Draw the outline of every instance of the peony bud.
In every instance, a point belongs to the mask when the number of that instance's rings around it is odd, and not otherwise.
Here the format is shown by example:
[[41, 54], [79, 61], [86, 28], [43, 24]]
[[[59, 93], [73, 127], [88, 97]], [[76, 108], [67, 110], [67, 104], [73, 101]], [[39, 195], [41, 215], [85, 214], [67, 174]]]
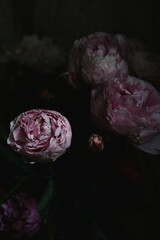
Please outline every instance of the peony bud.
[[99, 152], [103, 151], [104, 147], [104, 143], [102, 137], [97, 134], [92, 134], [89, 138], [88, 143], [89, 141], [89, 149], [93, 152]]

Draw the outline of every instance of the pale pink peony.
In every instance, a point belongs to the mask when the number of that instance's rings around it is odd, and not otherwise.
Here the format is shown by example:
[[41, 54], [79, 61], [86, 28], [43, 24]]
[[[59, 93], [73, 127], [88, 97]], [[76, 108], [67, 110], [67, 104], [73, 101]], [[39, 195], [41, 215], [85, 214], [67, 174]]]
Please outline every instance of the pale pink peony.
[[66, 149], [70, 147], [72, 135], [71, 127], [69, 121], [63, 116], [58, 112], [50, 110], [44, 110], [38, 109], [40, 110], [32, 110], [25, 112], [21, 114], [11, 122], [10, 133], [7, 142], [14, 150], [20, 153], [25, 157], [25, 161], [32, 162], [47, 162], [54, 161], [64, 153], [65, 153]]
[[31, 198], [27, 195], [24, 193], [20, 192], [13, 195], [13, 196], [0, 206], [0, 232], [10, 239], [28, 239], [35, 235], [40, 229], [41, 220], [40, 215], [38, 211], [38, 203], [36, 199], [32, 198]]
[[99, 152], [103, 151], [104, 147], [104, 143], [102, 137], [97, 134], [92, 134], [89, 138], [88, 142], [89, 144], [89, 149], [93, 152]]
[[160, 149], [160, 95], [155, 88], [148, 83], [139, 79], [129, 76], [126, 78], [120, 78], [109, 81], [103, 89], [92, 90], [91, 99], [91, 112], [92, 122], [103, 131], [113, 131], [116, 133], [127, 136], [136, 147], [144, 151], [155, 155], [159, 153]]
[[69, 62], [68, 66], [69, 76], [69, 81], [73, 87], [78, 88], [84, 85], [87, 85], [93, 88], [99, 85], [103, 84], [110, 79], [112, 79], [118, 76], [128, 76], [128, 68], [127, 64], [123, 58], [122, 58], [126, 52], [126, 45], [125, 38], [121, 35], [115, 35], [117, 36], [101, 32], [99, 32], [94, 34], [87, 37], [84, 37], [79, 40], [76, 40], [72, 49], [69, 56]]

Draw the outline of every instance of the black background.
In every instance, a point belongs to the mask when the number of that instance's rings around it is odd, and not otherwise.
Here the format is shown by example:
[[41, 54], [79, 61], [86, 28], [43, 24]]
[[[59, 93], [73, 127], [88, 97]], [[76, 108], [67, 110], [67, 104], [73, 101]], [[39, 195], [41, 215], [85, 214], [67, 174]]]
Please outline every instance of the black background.
[[[97, 0], [93, 1], [79, 0], [0, 0], [0, 45], [11, 45], [18, 42], [26, 35], [36, 34], [41, 38], [48, 36], [53, 39], [56, 44], [68, 52], [72, 46], [74, 41], [85, 35], [100, 31], [116, 34], [119, 33], [125, 34], [127, 37], [143, 39], [153, 51], [160, 52], [160, 1], [156, 0], [115, 0]], [[93, 159], [94, 165], [90, 160], [95, 157], [83, 154], [78, 157], [78, 162], [80, 157], [88, 161], [83, 170], [84, 178], [82, 183], [77, 180], [77, 193], [82, 191], [82, 199], [88, 191], [85, 187], [85, 181], [93, 183], [99, 181], [99, 185], [104, 189], [108, 189], [113, 198], [108, 198], [102, 193], [92, 193], [92, 199], [87, 200], [91, 208], [93, 220], [95, 219], [107, 235], [109, 240], [133, 240], [160, 239], [159, 223], [160, 185], [160, 168], [159, 157], [153, 157], [141, 153], [135, 150], [127, 156], [126, 153], [121, 152], [121, 145], [112, 141], [103, 156]], [[37, 95], [32, 93], [28, 99], [28, 90], [19, 79], [16, 96], [6, 92], [1, 95], [1, 100], [0, 104], [1, 110], [1, 122], [3, 122], [7, 130], [9, 129], [9, 122], [18, 114], [30, 108], [47, 107], [44, 102], [39, 102]], [[64, 218], [61, 224], [62, 232], [69, 232], [67, 237], [63, 239], [84, 239], [89, 232], [87, 223], [86, 212], [75, 213], [70, 200], [71, 196], [69, 196], [60, 212], [60, 216]], [[73, 149], [93, 131], [87, 126], [83, 135], [80, 128], [77, 131], [76, 124], [82, 126], [85, 122], [80, 112], [87, 113], [88, 105], [83, 109], [77, 110], [76, 105], [81, 94], [77, 96], [73, 93], [72, 98], [67, 101], [72, 110], [64, 110], [64, 105], [62, 108], [64, 112], [73, 124], [73, 129], [75, 133], [73, 141]], [[107, 159], [116, 159], [121, 155], [120, 159], [123, 160], [129, 158], [133, 160], [136, 167], [143, 176], [143, 180], [141, 184], [135, 184], [117, 173], [110, 162], [105, 163], [105, 154]], [[37, 89], [37, 82], [33, 82], [33, 78], [26, 76], [27, 86], [32, 85], [33, 89]], [[57, 92], [66, 97], [67, 87], [61, 90], [59, 85]], [[46, 82], [42, 79], [44, 86], [50, 88], [51, 79], [46, 79]], [[99, 237], [92, 231], [92, 239], [99, 240], [103, 240], [103, 236]], [[106, 179], [111, 175], [116, 180], [109, 182]], [[76, 109], [75, 115], [71, 111]], [[72, 221], [67, 222], [70, 216]], [[103, 160], [97, 164], [99, 159]], [[60, 106], [57, 110], [62, 110]], [[75, 140], [77, 136], [80, 140]], [[93, 225], [98, 226], [93, 221]], [[87, 239], [91, 238], [90, 234]], [[74, 153], [76, 155], [77, 148]], [[40, 239], [40, 235], [36, 238]], [[119, 146], [114, 149], [114, 146]]]

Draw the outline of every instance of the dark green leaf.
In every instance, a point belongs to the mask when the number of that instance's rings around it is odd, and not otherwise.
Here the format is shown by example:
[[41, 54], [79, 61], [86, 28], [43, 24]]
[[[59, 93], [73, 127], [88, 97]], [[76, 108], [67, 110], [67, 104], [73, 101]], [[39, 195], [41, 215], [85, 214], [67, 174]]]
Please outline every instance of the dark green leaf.
[[55, 194], [55, 186], [52, 179], [48, 183], [48, 184], [44, 192], [43, 193], [39, 203], [39, 206], [38, 206], [40, 214], [42, 218], [44, 223], [47, 223], [49, 220], [49, 215], [51, 203]]
[[3, 125], [1, 123], [0, 126], [0, 138], [6, 141], [8, 136], [6, 131]]
[[5, 202], [18, 188], [26, 181], [34, 175], [29, 175], [27, 176], [26, 176], [20, 179], [20, 181], [19, 181], [5, 194], [0, 200], [0, 205], [4, 203], [2, 202]]
[[17, 167], [26, 172], [33, 172], [31, 168], [28, 167], [30, 166], [26, 166], [28, 165], [23, 163], [23, 162], [18, 155], [19, 154], [16, 154], [12, 149], [11, 150], [9, 146], [6, 146], [0, 143], [0, 151], [4, 156], [9, 163], [12, 163], [16, 165]]
[[54, 240], [55, 239], [55, 235], [57, 226], [54, 222], [54, 224], [52, 223], [48, 223], [48, 240]]

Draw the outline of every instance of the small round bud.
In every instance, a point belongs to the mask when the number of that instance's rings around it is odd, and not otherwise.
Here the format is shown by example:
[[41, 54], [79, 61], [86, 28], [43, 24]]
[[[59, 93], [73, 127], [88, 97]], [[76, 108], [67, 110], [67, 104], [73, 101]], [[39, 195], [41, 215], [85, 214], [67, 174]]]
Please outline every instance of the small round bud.
[[104, 143], [102, 137], [96, 134], [92, 134], [89, 138], [88, 143], [89, 141], [89, 149], [93, 152], [101, 152], [104, 148]]

